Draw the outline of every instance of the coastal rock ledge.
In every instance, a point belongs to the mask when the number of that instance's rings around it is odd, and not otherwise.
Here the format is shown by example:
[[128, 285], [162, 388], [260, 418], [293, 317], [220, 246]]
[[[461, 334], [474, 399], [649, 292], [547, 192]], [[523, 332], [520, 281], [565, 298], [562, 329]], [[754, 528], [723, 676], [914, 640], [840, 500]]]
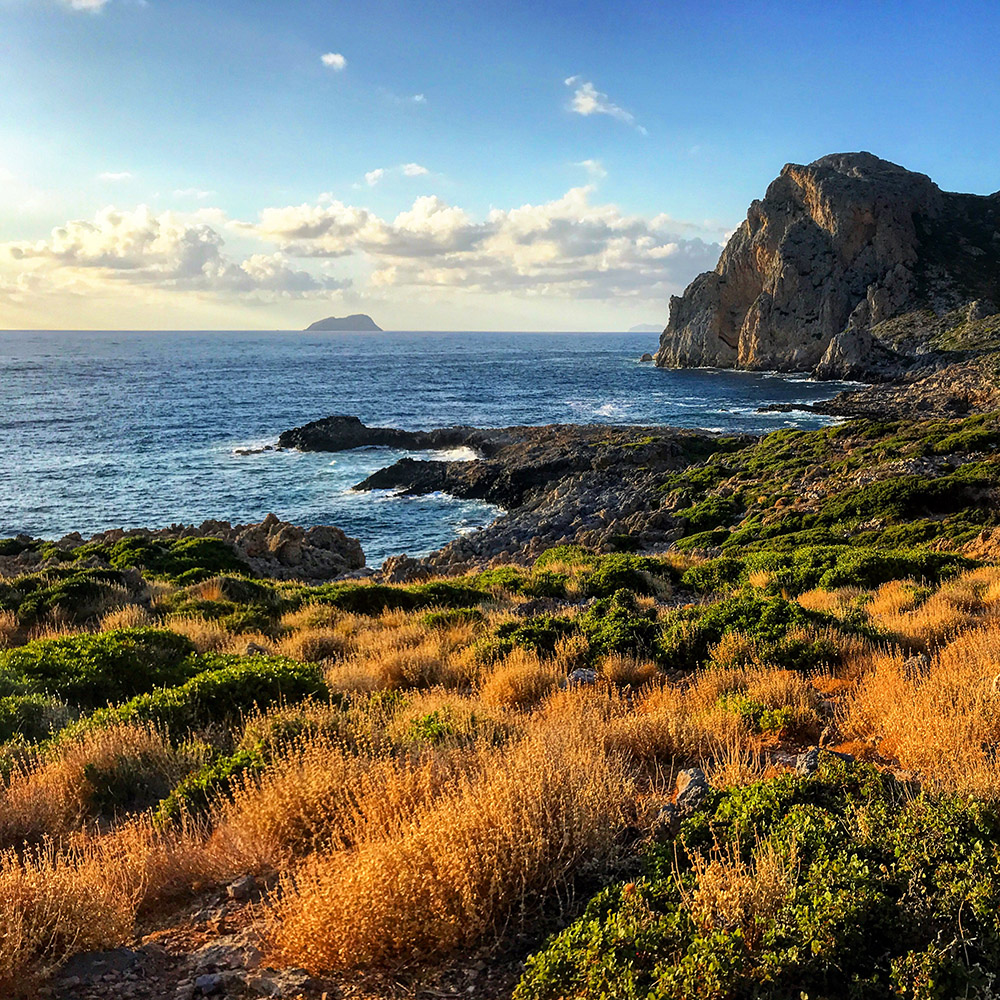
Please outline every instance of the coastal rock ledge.
[[659, 367], [709, 366], [755, 370], [810, 371], [820, 378], [895, 378], [916, 364], [942, 365], [941, 338], [955, 328], [995, 316], [1000, 298], [1000, 193], [986, 196], [943, 192], [931, 179], [865, 152], [828, 155], [808, 165], [787, 164], [762, 198], [751, 203], [746, 219], [730, 239], [714, 271], [698, 275], [681, 297], [671, 297], [669, 319], [654, 360]]

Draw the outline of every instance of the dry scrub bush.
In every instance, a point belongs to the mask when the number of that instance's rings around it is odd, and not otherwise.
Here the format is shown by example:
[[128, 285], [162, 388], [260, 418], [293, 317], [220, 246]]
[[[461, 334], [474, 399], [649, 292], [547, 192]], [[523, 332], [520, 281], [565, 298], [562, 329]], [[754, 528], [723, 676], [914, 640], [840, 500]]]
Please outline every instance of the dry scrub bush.
[[748, 948], [752, 950], [760, 943], [763, 933], [791, 894], [795, 882], [794, 859], [784, 860], [769, 841], [758, 845], [754, 852], [752, 864], [745, 863], [740, 856], [738, 845], [727, 844], [725, 849], [716, 848], [706, 856], [696, 853], [689, 856], [696, 879], [694, 888], [684, 885], [678, 876], [683, 904], [704, 933], [740, 930]]
[[926, 661], [890, 651], [873, 656], [871, 667], [847, 705], [845, 725], [858, 737], [876, 741], [880, 754], [898, 760], [902, 767], [918, 771], [927, 782], [945, 788], [992, 798], [1000, 794], [1000, 763], [995, 759], [1000, 737], [996, 723], [1000, 709], [1000, 625], [993, 623], [960, 634]]
[[482, 701], [488, 705], [524, 710], [533, 708], [558, 687], [567, 677], [566, 669], [554, 658], [542, 658], [532, 651], [515, 649], [494, 667], [482, 682], [479, 693]]
[[839, 617], [848, 611], [863, 591], [857, 588], [845, 587], [830, 591], [817, 588], [803, 593], [796, 598], [797, 603], [807, 610], [833, 615]]
[[460, 776], [453, 788], [418, 810], [398, 835], [361, 844], [356, 851], [323, 853], [312, 857], [296, 872], [283, 879], [283, 893], [272, 910], [270, 936], [282, 961], [324, 970], [370, 964], [398, 957], [435, 956], [502, 932], [511, 920], [526, 922], [536, 916], [540, 893], [556, 893], [572, 879], [582, 863], [604, 864], [616, 853], [615, 832], [625, 823], [625, 809], [634, 792], [619, 758], [604, 753], [594, 735], [601, 722], [584, 709], [582, 700], [573, 725], [565, 712], [550, 723], [542, 721], [522, 743], [505, 753], [485, 750], [483, 770]]
[[308, 627], [299, 630], [283, 638], [278, 645], [278, 652], [282, 655], [305, 662], [317, 662], [341, 656], [352, 646], [351, 641], [340, 632], [328, 627]]
[[0, 611], [0, 649], [6, 649], [21, 645], [24, 640], [24, 631], [18, 622], [16, 614], [11, 611]]
[[478, 766], [478, 753], [469, 750], [429, 751], [398, 756], [375, 757], [376, 747], [364, 754], [326, 737], [304, 740], [278, 759], [261, 775], [238, 784], [229, 799], [217, 805], [212, 846], [212, 856], [228, 859], [235, 867], [258, 871], [279, 869], [290, 864], [294, 857], [319, 848], [341, 849], [401, 831], [416, 809], [449, 791], [458, 776]]
[[396, 627], [385, 627], [385, 615], [381, 621], [383, 627], [353, 634], [355, 651], [333, 667], [329, 673], [329, 683], [337, 690], [407, 689], [440, 686], [452, 688], [468, 686], [479, 670], [469, 646], [475, 636], [474, 627], [467, 625], [456, 625], [441, 629], [428, 629], [414, 622], [406, 622]]
[[168, 629], [189, 639], [199, 653], [220, 651], [230, 643], [233, 638], [232, 634], [218, 621], [196, 616], [179, 616], [170, 618], [165, 623]]
[[20, 857], [12, 850], [0, 855], [0, 997], [34, 996], [41, 977], [74, 953], [120, 945], [132, 930], [138, 895], [137, 887], [121, 872], [89, 854], [67, 853], [47, 844]]
[[148, 611], [139, 605], [128, 604], [113, 609], [102, 616], [99, 623], [99, 631], [103, 631], [126, 628], [132, 628], [150, 625], [153, 620]]
[[161, 789], [163, 794], [200, 763], [200, 755], [194, 747], [176, 749], [156, 728], [136, 725], [121, 725], [91, 731], [77, 739], [56, 745], [39, 758], [16, 764], [0, 790], [0, 845], [5, 846], [38, 840], [46, 836], [56, 837], [74, 830], [94, 814], [96, 784], [110, 788]]
[[601, 677], [611, 683], [620, 686], [640, 687], [648, 683], [656, 677], [658, 672], [655, 663], [617, 654], [611, 654], [602, 658], [598, 666], [598, 670]]

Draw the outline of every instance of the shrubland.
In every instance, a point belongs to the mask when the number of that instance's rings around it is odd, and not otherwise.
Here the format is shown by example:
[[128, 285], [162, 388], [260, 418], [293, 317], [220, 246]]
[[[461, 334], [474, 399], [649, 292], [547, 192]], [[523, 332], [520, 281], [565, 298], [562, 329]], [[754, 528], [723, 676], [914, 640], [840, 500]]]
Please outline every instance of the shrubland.
[[[71, 952], [118, 946], [233, 878], [251, 873], [271, 888], [245, 915], [263, 938], [267, 961], [333, 977], [360, 970], [429, 968], [475, 948], [528, 961], [514, 995], [527, 998], [992, 997], [1000, 954], [1000, 570], [991, 540], [1000, 506], [996, 418], [901, 424], [852, 423], [812, 432], [778, 432], [748, 446], [722, 446], [682, 471], [662, 475], [661, 498], [679, 526], [669, 551], [601, 553], [560, 545], [532, 562], [408, 584], [344, 581], [319, 586], [248, 578], [210, 545], [118, 543], [100, 556], [110, 570], [89, 569], [87, 548], [52, 550], [33, 572], [0, 579], [0, 996], [30, 996]], [[703, 767], [711, 785], [701, 807], [667, 830], [662, 819], [680, 769]], [[797, 755], [819, 745], [815, 772], [797, 773]]]

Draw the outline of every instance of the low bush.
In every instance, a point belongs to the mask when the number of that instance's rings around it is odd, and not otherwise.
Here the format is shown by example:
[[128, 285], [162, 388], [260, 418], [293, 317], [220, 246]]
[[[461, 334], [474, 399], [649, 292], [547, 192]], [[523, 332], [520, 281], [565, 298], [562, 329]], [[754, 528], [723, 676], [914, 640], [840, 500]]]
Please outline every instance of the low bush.
[[491, 597], [487, 592], [472, 584], [444, 581], [434, 581], [425, 583], [402, 586], [395, 586], [383, 584], [361, 584], [339, 583], [323, 585], [309, 589], [309, 600], [315, 603], [328, 605], [350, 613], [366, 615], [377, 615], [388, 610], [413, 610], [436, 607], [445, 608], [466, 607], [483, 603]]
[[40, 694], [28, 694], [26, 695], [9, 695], [0, 699], [0, 744], [15, 739], [31, 742], [43, 740], [67, 724], [73, 714], [66, 703], [56, 698]]
[[659, 659], [665, 666], [675, 669], [691, 669], [706, 663], [710, 649], [727, 634], [737, 633], [751, 643], [755, 655], [764, 662], [794, 669], [810, 669], [820, 665], [832, 655], [831, 647], [814, 634], [817, 630], [836, 627], [836, 620], [827, 615], [805, 609], [798, 604], [779, 597], [761, 597], [749, 591], [712, 604], [674, 611], [665, 619], [659, 638]]
[[176, 685], [192, 675], [196, 668], [187, 660], [195, 648], [187, 639], [173, 632], [149, 628], [132, 628], [33, 641], [22, 647], [0, 652], [0, 683], [8, 693], [39, 693], [59, 696], [79, 706], [91, 707], [122, 700], [163, 685]]
[[625, 657], [644, 658], [655, 655], [660, 629], [654, 611], [641, 611], [634, 595], [628, 590], [619, 590], [611, 597], [598, 600], [582, 615], [576, 619], [577, 626], [588, 639], [592, 653]]
[[502, 658], [517, 648], [534, 652], [542, 656], [553, 656], [559, 641], [578, 632], [577, 625], [571, 619], [547, 615], [540, 615], [528, 619], [501, 623], [494, 628], [491, 634], [478, 643], [478, 652], [481, 660], [491, 662]]
[[599, 892], [583, 916], [533, 957], [515, 994], [516, 1000], [616, 997], [626, 1000], [680, 1000], [693, 997], [777, 999], [804, 996], [844, 1000], [880, 1000], [884, 997], [937, 998], [993, 996], [1000, 953], [1000, 860], [992, 846], [1000, 835], [997, 808], [968, 800], [927, 797], [869, 766], [844, 762], [824, 753], [815, 777], [785, 776], [709, 795], [708, 808], [683, 824], [677, 846], [669, 844], [649, 849], [646, 877]]
[[81, 729], [120, 721], [151, 722], [168, 727], [175, 735], [208, 724], [230, 722], [259, 708], [300, 701], [311, 696], [326, 697], [328, 693], [319, 666], [278, 657], [258, 656], [243, 657], [225, 654], [200, 654], [189, 659], [189, 668], [197, 673], [184, 684], [143, 694], [119, 706], [97, 711], [77, 724]]

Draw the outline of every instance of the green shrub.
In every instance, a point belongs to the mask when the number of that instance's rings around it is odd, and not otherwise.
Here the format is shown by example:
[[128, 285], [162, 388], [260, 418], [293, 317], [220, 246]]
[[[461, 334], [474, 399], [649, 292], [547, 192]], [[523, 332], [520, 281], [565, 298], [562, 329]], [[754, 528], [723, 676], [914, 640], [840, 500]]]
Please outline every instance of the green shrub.
[[682, 574], [681, 585], [703, 594], [723, 593], [733, 588], [744, 576], [744, 560], [731, 557], [720, 557], [691, 567]]
[[0, 610], [14, 611], [23, 625], [32, 625], [56, 613], [65, 621], [83, 624], [104, 611], [116, 598], [120, 604], [121, 598], [116, 589], [125, 586], [125, 577], [118, 571], [53, 567], [36, 574], [0, 581]]
[[687, 521], [685, 534], [699, 533], [728, 526], [737, 518], [741, 505], [731, 497], [710, 496], [690, 506], [677, 511], [676, 516]]
[[[792, 669], [809, 669], [829, 662], [834, 650], [829, 642], [813, 635], [817, 629], [837, 626], [836, 620], [826, 615], [804, 609], [798, 604], [779, 597], [762, 597], [752, 592], [745, 592], [716, 603], [672, 612], [664, 622], [659, 641], [659, 657], [667, 667], [678, 669], [692, 669], [707, 662], [709, 649], [727, 633], [736, 632], [752, 641], [756, 655], [770, 663]], [[794, 630], [804, 630], [810, 638], [788, 636]]]
[[72, 550], [71, 557], [76, 560], [96, 557], [106, 561], [115, 569], [136, 568], [150, 576], [163, 578], [185, 583], [197, 583], [222, 573], [251, 573], [249, 566], [239, 557], [231, 544], [220, 539], [191, 537], [176, 539], [156, 539], [138, 536], [128, 536], [111, 543], [103, 542], [87, 543]]
[[64, 701], [41, 694], [23, 694], [21, 695], [9, 695], [0, 699], [0, 744], [16, 738], [33, 743], [43, 740], [68, 723], [71, 716], [71, 711]]
[[642, 594], [652, 594], [656, 592], [656, 585], [653, 576], [653, 570], [670, 573], [667, 564], [627, 554], [613, 554], [602, 557], [596, 567], [582, 579], [586, 595], [597, 597], [609, 597], [622, 589]]
[[231, 722], [257, 708], [264, 709], [275, 704], [299, 702], [311, 696], [328, 697], [328, 692], [319, 666], [279, 657], [257, 656], [242, 657], [226, 654], [203, 654], [189, 658], [188, 667], [195, 675], [184, 684], [143, 694], [119, 706], [100, 710], [78, 723], [78, 727], [90, 727], [118, 721], [152, 722], [166, 727], [175, 734], [209, 724]]
[[484, 617], [483, 613], [476, 607], [463, 608], [462, 607], [428, 612], [421, 616], [420, 623], [428, 628], [445, 628], [455, 625], [471, 624], [482, 621]]
[[191, 676], [193, 669], [188, 658], [195, 649], [189, 640], [173, 632], [149, 628], [130, 628], [95, 634], [84, 634], [32, 641], [24, 646], [0, 653], [0, 684], [6, 687], [8, 693], [40, 693], [59, 696], [76, 705], [93, 707], [130, 697], [162, 685], [174, 685]]
[[576, 619], [577, 626], [588, 638], [591, 651], [598, 654], [618, 654], [624, 656], [646, 657], [655, 655], [660, 628], [653, 611], [641, 611], [632, 592], [628, 590], [619, 590], [611, 597], [598, 600], [583, 614]]
[[[805, 996], [836, 1000], [880, 1000], [889, 996], [923, 1000], [995, 996], [1000, 954], [1000, 817], [995, 806], [970, 800], [926, 796], [869, 766], [842, 762], [823, 753], [817, 775], [808, 778], [789, 775], [708, 795], [707, 808], [682, 824], [683, 850], [668, 842], [648, 850], [646, 876], [602, 891], [591, 901], [584, 915], [530, 959], [514, 1000], [556, 1000], [560, 998], [639, 1000], [687, 1000], [699, 996], [724, 1000], [789, 1000]], [[691, 903], [699, 881], [691, 854], [741, 863], [750, 874], [765, 848], [785, 871], [785, 887], [742, 918], [737, 905], [727, 910], [696, 910]]]
[[377, 615], [387, 610], [412, 610], [435, 607], [466, 607], [485, 602], [490, 596], [487, 592], [467, 583], [437, 581], [406, 586], [395, 586], [383, 584], [367, 584], [335, 583], [312, 588], [309, 592], [309, 598], [316, 603], [329, 605], [350, 613], [369, 615]]
[[206, 813], [213, 803], [230, 791], [238, 780], [258, 771], [265, 765], [265, 756], [259, 748], [240, 748], [231, 754], [216, 757], [185, 778], [160, 801], [153, 820], [159, 825], [165, 825], [184, 816], [196, 817]]
[[514, 621], [502, 623], [494, 628], [492, 634], [479, 642], [478, 651], [480, 658], [486, 661], [492, 661], [504, 657], [516, 648], [521, 648], [536, 652], [542, 656], [552, 656], [559, 641], [564, 638], [579, 633], [576, 625], [571, 619], [545, 615], [541, 615], [522, 621]]

